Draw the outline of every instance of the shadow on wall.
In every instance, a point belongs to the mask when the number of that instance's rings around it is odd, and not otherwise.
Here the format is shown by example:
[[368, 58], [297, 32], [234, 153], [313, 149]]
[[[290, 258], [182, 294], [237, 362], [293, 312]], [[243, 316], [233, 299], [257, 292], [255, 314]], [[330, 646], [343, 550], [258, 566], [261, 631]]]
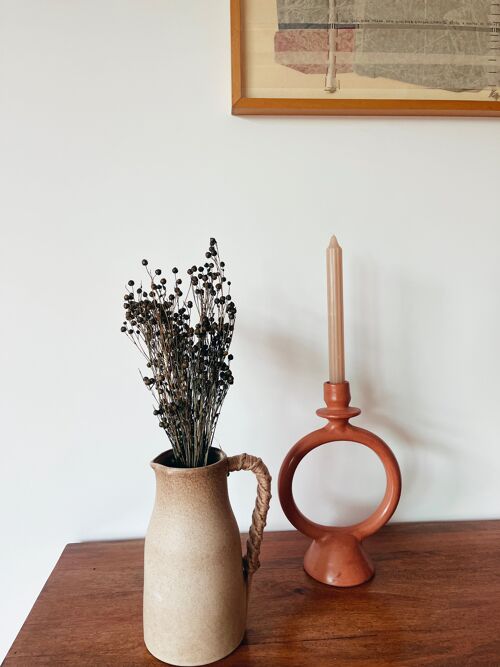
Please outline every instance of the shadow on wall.
[[[440, 330], [440, 323], [446, 322], [445, 301], [434, 285], [409, 281], [402, 272], [396, 275], [364, 260], [362, 264], [353, 262], [351, 272], [351, 289], [346, 314], [346, 339], [351, 342], [352, 355], [346, 358], [354, 404], [363, 410], [359, 423], [386, 440], [397, 456], [403, 475], [403, 493], [400, 505], [400, 514], [417, 502], [425, 507], [425, 494], [431, 507], [433, 488], [439, 484], [439, 493], [452, 505], [457, 494], [453, 444], [458, 434], [437, 419], [438, 397], [428, 395], [428, 384], [423, 382], [418, 355], [429, 346], [421, 345], [422, 319], [427, 323], [436, 345], [445, 345], [445, 332]], [[252, 345], [261, 349], [260, 357], [276, 368], [276, 382], [288, 389], [286, 396], [279, 394], [281, 421], [272, 435], [280, 444], [281, 461], [293, 443], [309, 431], [321, 426], [314, 414], [315, 409], [321, 407], [322, 383], [326, 378], [324, 350], [316, 345], [318, 329], [326, 327], [326, 321], [313, 312], [301, 312], [300, 316], [307, 319], [309, 325], [288, 323], [286, 328], [274, 326], [258, 331], [240, 328], [240, 336], [252, 339]], [[383, 496], [385, 479], [383, 468], [374, 454], [361, 447], [336, 443], [316, 449], [300, 465], [295, 478], [294, 491], [299, 508], [314, 520], [332, 524], [349, 524], [363, 519], [374, 509]], [[281, 429], [284, 421], [294, 433], [289, 443], [284, 443]], [[309, 407], [310, 396], [318, 397], [317, 404]], [[391, 321], [381, 321], [382, 314]]]
[[[440, 398], [428, 391], [433, 379], [423, 378], [420, 357], [426, 348], [420, 339], [430, 328], [434, 345], [444, 350], [446, 345], [446, 334], [439, 325], [446, 322], [446, 301], [434, 284], [410, 281], [404, 273], [388, 273], [371, 263], [364, 262], [353, 266], [354, 299], [352, 337], [356, 352], [356, 367], [353, 375], [356, 398], [363, 410], [363, 418], [368, 427], [385, 439], [394, 450], [402, 470], [403, 490], [400, 509], [417, 501], [422, 504], [422, 491], [436, 484], [440, 486], [440, 492], [452, 505], [459, 492], [456, 483], [454, 448], [449, 445], [458, 439], [458, 434], [436, 418]], [[438, 460], [439, 478], [432, 478], [434, 474], [427, 463], [430, 459]], [[390, 314], [389, 330], [381, 321], [382, 314]]]

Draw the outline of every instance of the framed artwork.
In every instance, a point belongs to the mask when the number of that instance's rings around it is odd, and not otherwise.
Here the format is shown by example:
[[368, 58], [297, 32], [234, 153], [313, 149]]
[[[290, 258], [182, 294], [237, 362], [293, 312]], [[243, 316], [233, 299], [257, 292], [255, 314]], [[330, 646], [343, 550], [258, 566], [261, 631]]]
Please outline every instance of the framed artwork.
[[500, 0], [231, 0], [232, 72], [232, 110], [234, 114], [311, 115], [411, 115], [500, 116]]

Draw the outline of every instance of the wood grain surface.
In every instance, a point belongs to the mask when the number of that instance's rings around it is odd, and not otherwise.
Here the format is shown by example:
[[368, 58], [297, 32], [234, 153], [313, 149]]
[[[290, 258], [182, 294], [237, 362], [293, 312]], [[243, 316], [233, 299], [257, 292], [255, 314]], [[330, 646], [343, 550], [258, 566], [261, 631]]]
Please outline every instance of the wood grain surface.
[[[229, 657], [215, 665], [230, 667], [309, 667], [360, 665], [438, 666], [500, 665], [500, 521], [391, 524], [364, 542], [377, 567], [375, 579], [354, 589], [335, 589], [314, 581], [302, 570], [302, 558], [309, 541], [297, 532], [270, 532], [265, 535], [261, 557], [262, 567], [254, 578], [246, 636], [242, 645]], [[162, 664], [147, 653], [142, 640], [142, 540], [72, 544], [66, 547], [3, 664], [7, 667], [19, 666], [62, 665], [127, 667]]]

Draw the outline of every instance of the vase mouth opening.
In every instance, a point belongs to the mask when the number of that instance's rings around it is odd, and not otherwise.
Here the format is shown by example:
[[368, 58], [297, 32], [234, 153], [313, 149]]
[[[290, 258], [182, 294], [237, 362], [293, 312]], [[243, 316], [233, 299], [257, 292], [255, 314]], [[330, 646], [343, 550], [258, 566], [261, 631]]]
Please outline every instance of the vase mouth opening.
[[208, 455], [207, 464], [202, 466], [192, 467], [187, 467], [177, 464], [174, 459], [174, 453], [172, 449], [166, 451], [157, 456], [152, 462], [152, 465], [156, 464], [164, 467], [173, 469], [180, 472], [184, 471], [189, 472], [205, 469], [217, 465], [226, 459], [226, 455], [220, 448], [210, 447]]

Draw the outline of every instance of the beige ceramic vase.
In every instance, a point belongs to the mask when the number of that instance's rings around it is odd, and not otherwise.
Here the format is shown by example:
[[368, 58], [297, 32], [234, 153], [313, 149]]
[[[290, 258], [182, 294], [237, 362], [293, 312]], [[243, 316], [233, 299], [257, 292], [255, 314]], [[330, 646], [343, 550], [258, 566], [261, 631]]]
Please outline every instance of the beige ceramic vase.
[[[145, 542], [144, 585], [144, 637], [147, 648], [157, 658], [172, 665], [185, 666], [204, 665], [225, 657], [241, 643], [245, 631], [249, 588], [252, 575], [259, 567], [259, 553], [270, 497], [270, 475], [261, 460], [245, 454], [228, 458], [222, 451], [212, 448], [210, 452], [208, 466], [188, 469], [173, 467], [172, 450], [159, 455], [151, 464], [156, 476], [156, 499]], [[258, 493], [247, 545], [247, 555], [242, 559], [239, 530], [228, 497], [227, 478], [230, 472], [243, 469], [254, 471], [258, 481]]]

